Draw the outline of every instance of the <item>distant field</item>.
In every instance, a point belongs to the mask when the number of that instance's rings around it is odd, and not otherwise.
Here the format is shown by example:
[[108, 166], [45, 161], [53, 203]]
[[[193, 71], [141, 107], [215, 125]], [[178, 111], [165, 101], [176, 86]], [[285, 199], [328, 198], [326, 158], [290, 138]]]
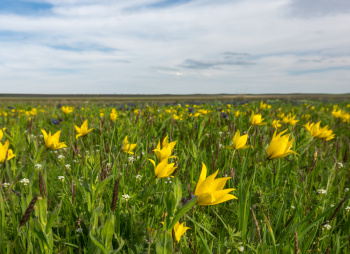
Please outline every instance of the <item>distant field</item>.
[[337, 101], [350, 100], [350, 94], [216, 94], [210, 95], [202, 94], [180, 95], [172, 95], [168, 94], [160, 95], [85, 95], [49, 95], [27, 94], [0, 94], [0, 101], [8, 103], [30, 102], [50, 104], [59, 103], [88, 103], [92, 102], [97, 103], [119, 103], [142, 102], [165, 102], [169, 103], [178, 102], [196, 102], [219, 101], [235, 101], [280, 99], [283, 100], [314, 100]]

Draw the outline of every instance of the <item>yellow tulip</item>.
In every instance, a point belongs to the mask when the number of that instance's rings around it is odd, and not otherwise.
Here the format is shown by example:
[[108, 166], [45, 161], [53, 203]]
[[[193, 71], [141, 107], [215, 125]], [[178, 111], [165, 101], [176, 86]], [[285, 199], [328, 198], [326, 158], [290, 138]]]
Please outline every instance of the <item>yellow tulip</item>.
[[289, 134], [287, 135], [282, 135], [284, 136], [281, 135], [287, 131], [287, 130], [284, 131], [280, 133], [278, 135], [276, 130], [274, 134], [271, 142], [266, 151], [267, 153], [267, 157], [269, 160], [282, 158], [290, 154], [298, 154], [290, 149], [292, 146], [294, 138], [293, 139], [289, 141]]
[[68, 114], [72, 112], [73, 112], [74, 107], [66, 106], [62, 106], [62, 111], [64, 114]]
[[174, 167], [174, 163], [168, 164], [168, 158], [166, 158], [160, 162], [156, 167], [156, 165], [155, 161], [151, 159], [148, 160], [151, 161], [155, 168], [155, 174], [157, 178], [160, 178], [169, 177], [177, 167]]
[[261, 114], [257, 114], [255, 115], [253, 110], [251, 116], [250, 120], [252, 125], [256, 125], [257, 126], [261, 125], [265, 125], [268, 123], [264, 122], [263, 123], [264, 117], [263, 119]]
[[182, 235], [189, 229], [191, 228], [187, 227], [184, 227], [183, 224], [185, 223], [179, 224], [181, 223], [177, 222], [174, 227], [175, 238], [177, 242], [179, 242], [181, 238]]
[[293, 116], [293, 118], [290, 112], [286, 117], [283, 117], [283, 120], [282, 120], [284, 124], [287, 124], [292, 126], [296, 125], [297, 122], [299, 122], [299, 120], [295, 120], [295, 117], [297, 116]]
[[78, 134], [76, 135], [76, 139], [78, 139], [78, 137], [83, 136], [84, 136], [88, 133], [94, 129], [92, 128], [93, 129], [88, 129], [88, 120], [85, 120], [83, 124], [82, 124], [80, 128], [74, 124], [75, 129]]
[[233, 195], [227, 193], [236, 190], [232, 188], [230, 189], [223, 189], [227, 181], [230, 177], [221, 178], [215, 179], [217, 175], [219, 170], [218, 170], [213, 174], [207, 177], [207, 170], [206, 165], [202, 162], [202, 169], [195, 191], [194, 195], [198, 196], [197, 205], [205, 206], [218, 204], [232, 199], [238, 199]]
[[226, 146], [226, 148], [231, 149], [236, 149], [236, 150], [249, 148], [250, 146], [251, 145], [246, 145], [248, 136], [247, 134], [240, 136], [240, 132], [241, 131], [237, 130], [232, 140], [232, 145]]
[[157, 157], [158, 161], [162, 161], [166, 158], [173, 158], [169, 156], [171, 155], [171, 153], [177, 142], [178, 141], [174, 141], [169, 143], [168, 140], [168, 136], [167, 136], [163, 139], [162, 144], [162, 148], [161, 150], [160, 141], [158, 143], [156, 149], [153, 150], [155, 153]]
[[0, 142], [2, 140], [3, 136], [3, 131], [7, 128], [2, 128], [4, 129], [0, 129]]
[[3, 163], [5, 160], [7, 155], [7, 160], [9, 160], [14, 157], [15, 157], [15, 153], [14, 155], [12, 149], [8, 149], [9, 145], [10, 145], [9, 140], [6, 140], [5, 144], [3, 146], [1, 142], [0, 143], [0, 163]]
[[333, 130], [329, 129], [328, 125], [322, 128], [320, 126], [321, 121], [315, 124], [313, 123], [310, 124], [308, 121], [308, 123], [304, 125], [305, 129], [309, 131], [311, 136], [315, 137], [316, 138], [323, 139], [327, 141], [333, 139], [335, 135], [334, 133], [333, 135]]
[[50, 149], [54, 150], [66, 147], [67, 147], [64, 143], [66, 142], [59, 142], [60, 132], [62, 131], [58, 131], [53, 135], [51, 135], [51, 131], [50, 130], [48, 135], [45, 130], [41, 130], [43, 134], [45, 142], [45, 144], [48, 149]]
[[280, 122], [279, 124], [280, 120], [274, 120], [271, 125], [273, 125], [271, 126], [275, 129], [278, 129], [280, 126], [281, 128], [281, 126]]
[[136, 144], [129, 144], [128, 139], [127, 141], [127, 136], [126, 136], [123, 142], [122, 148], [123, 152], [125, 152], [130, 154], [134, 154], [135, 153], [131, 150], [134, 150], [136, 146]]

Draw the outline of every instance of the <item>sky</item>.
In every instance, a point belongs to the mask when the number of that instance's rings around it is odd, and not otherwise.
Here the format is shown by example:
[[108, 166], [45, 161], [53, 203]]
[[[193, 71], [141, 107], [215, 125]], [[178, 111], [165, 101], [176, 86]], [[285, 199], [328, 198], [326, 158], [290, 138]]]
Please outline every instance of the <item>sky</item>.
[[283, 93], [350, 93], [350, 0], [344, 0], [0, 0], [0, 93], [65, 94], [214, 94], [222, 93], [238, 94]]

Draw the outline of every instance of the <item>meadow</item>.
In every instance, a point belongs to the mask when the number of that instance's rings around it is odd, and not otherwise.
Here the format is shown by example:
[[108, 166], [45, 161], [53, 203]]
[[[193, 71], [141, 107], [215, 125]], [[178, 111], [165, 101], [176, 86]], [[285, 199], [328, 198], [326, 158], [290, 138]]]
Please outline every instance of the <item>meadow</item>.
[[0, 253], [177, 253], [350, 253], [350, 177], [349, 162], [350, 150], [350, 100], [336, 102], [313, 100], [282, 101], [277, 99], [261, 101], [215, 101], [200, 103], [190, 101], [171, 103], [112, 103], [112, 99], [104, 103], [99, 102], [61, 104], [30, 101], [2, 101], [0, 108]]

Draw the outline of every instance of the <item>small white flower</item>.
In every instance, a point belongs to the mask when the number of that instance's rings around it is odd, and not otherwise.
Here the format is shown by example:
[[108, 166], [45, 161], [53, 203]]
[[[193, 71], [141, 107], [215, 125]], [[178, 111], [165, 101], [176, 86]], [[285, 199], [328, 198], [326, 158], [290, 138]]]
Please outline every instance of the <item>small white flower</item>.
[[295, 208], [292, 204], [291, 209], [295, 209]]
[[25, 185], [28, 185], [29, 184], [29, 180], [25, 178], [21, 179], [23, 180], [20, 180], [21, 183]]
[[339, 168], [343, 168], [344, 167], [342, 162], [338, 162], [337, 164]]
[[220, 131], [220, 132], [217, 133], [220, 135], [222, 135], [224, 133]]
[[320, 194], [326, 194], [326, 190], [322, 189], [319, 189], [318, 192]]
[[139, 180], [141, 180], [142, 179], [142, 175], [136, 175], [136, 179]]
[[328, 224], [324, 224], [326, 225], [322, 226], [328, 230], [330, 230], [332, 227]]
[[40, 135], [40, 138], [43, 138], [43, 135]]
[[350, 206], [348, 206], [344, 209], [348, 212], [350, 212]]
[[61, 160], [62, 160], [66, 157], [62, 155], [58, 155], [58, 159]]
[[131, 198], [130, 197], [128, 194], [124, 194], [123, 196], [122, 194], [122, 198], [126, 201], [127, 201]]
[[145, 154], [145, 152], [141, 152], [142, 156], [146, 155]]
[[35, 167], [38, 171], [39, 170], [42, 168], [42, 165], [40, 164], [36, 164]]
[[8, 187], [10, 186], [10, 183], [3, 183], [3, 185], [2, 183], [3, 187], [7, 188]]
[[64, 176], [58, 176], [58, 180], [62, 180], [60, 181], [64, 182], [65, 178]]
[[211, 135], [208, 133], [204, 134], [208, 137]]
[[129, 162], [133, 163], [133, 161], [134, 163], [136, 159], [133, 157], [128, 157]]
[[244, 250], [244, 246], [239, 246], [238, 249], [238, 251], [243, 252]]
[[111, 167], [112, 165], [112, 163], [107, 163], [106, 165], [107, 167]]
[[331, 204], [331, 207], [334, 207], [334, 204]]
[[78, 234], [83, 232], [83, 229], [82, 228], [78, 228], [77, 230], [76, 228], [76, 231]]
[[347, 192], [349, 191], [349, 188], [345, 188], [344, 191]]
[[70, 164], [66, 164], [65, 167], [66, 169], [70, 169], [71, 167], [71, 165]]
[[74, 163], [78, 162], [76, 161], [78, 160], [73, 160]]
[[99, 151], [99, 149], [94, 150], [96, 151], [97, 154]]

